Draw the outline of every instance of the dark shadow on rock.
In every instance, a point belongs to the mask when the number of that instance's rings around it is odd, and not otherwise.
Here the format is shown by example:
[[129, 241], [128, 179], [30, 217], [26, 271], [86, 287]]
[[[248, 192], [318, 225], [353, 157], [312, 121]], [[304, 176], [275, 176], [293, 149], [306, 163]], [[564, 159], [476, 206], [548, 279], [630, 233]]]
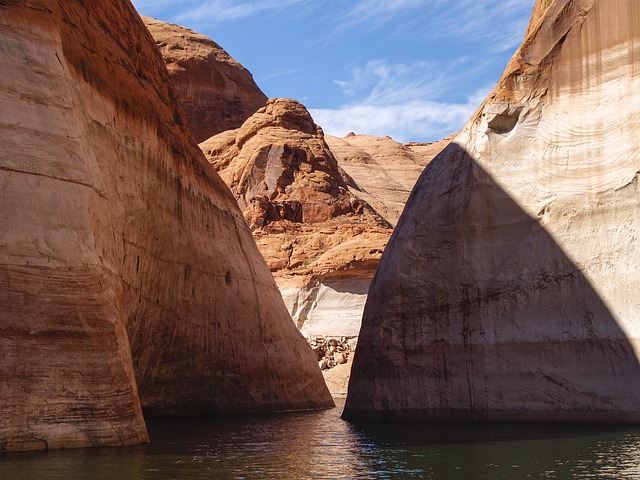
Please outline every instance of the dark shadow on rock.
[[425, 169], [411, 195], [370, 288], [343, 417], [350, 420], [487, 421], [640, 423], [640, 367], [631, 343], [589, 281], [538, 221], [527, 214], [462, 147], [452, 143]]
[[329, 276], [322, 279], [321, 283], [327, 287], [337, 292], [341, 293], [357, 295], [366, 295], [371, 281], [370, 278], [355, 276], [337, 276], [333, 277]]

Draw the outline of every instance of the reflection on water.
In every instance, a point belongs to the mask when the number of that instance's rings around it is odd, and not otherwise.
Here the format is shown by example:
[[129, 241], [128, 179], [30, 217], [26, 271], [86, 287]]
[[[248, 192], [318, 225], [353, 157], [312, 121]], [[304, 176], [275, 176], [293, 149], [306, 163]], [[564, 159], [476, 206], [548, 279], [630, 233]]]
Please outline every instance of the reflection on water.
[[10, 454], [0, 455], [0, 478], [15, 479], [216, 479], [309, 478], [380, 479], [413, 478], [459, 480], [481, 480], [535, 478], [567, 479], [640, 479], [640, 427], [533, 425], [401, 424], [350, 424], [339, 419], [344, 401], [337, 400], [339, 407], [331, 411], [231, 418], [184, 418], [151, 420], [147, 423], [153, 443], [136, 447]]

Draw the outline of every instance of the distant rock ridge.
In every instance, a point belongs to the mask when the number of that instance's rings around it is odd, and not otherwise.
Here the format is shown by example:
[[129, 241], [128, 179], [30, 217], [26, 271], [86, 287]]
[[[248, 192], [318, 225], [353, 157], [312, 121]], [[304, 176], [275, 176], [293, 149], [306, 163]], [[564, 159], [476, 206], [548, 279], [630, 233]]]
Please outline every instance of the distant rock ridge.
[[267, 98], [256, 84], [250, 72], [234, 59], [221, 47], [208, 37], [181, 26], [170, 24], [148, 17], [142, 17], [145, 24], [156, 41], [169, 71], [169, 75], [184, 109], [190, 128], [197, 142], [201, 142], [218, 133], [241, 126], [244, 121], [266, 104]]
[[2, 147], [0, 151], [0, 335], [0, 451], [136, 444], [148, 439], [143, 415], [181, 415], [270, 412], [327, 408], [333, 404], [310, 347], [293, 325], [270, 272], [260, 254], [231, 192], [197, 148], [157, 47], [129, 1], [28, 0], [21, 2], [0, 2], [0, 136]]
[[203, 151], [234, 193], [251, 228], [260, 228], [281, 220], [297, 223], [319, 223], [342, 215], [363, 213], [366, 208], [373, 212], [367, 204], [351, 194], [348, 188], [349, 178], [339, 166], [325, 142], [322, 130], [317, 126], [304, 106], [292, 99], [270, 99], [267, 104], [247, 120], [239, 129], [213, 137], [200, 145]]
[[538, 0], [524, 42], [507, 66], [502, 78], [459, 136], [426, 168], [412, 192], [383, 257], [369, 292], [343, 416], [348, 419], [452, 421], [523, 421], [640, 423], [640, 269], [640, 250], [636, 245], [640, 227], [640, 116], [640, 68], [640, 3], [623, 0]]
[[411, 191], [422, 171], [435, 156], [451, 142], [452, 136], [437, 142], [421, 143], [416, 142], [401, 144], [388, 137], [379, 137], [352, 133], [343, 138], [326, 135], [326, 141], [341, 167], [350, 176], [354, 183], [351, 187], [351, 192], [359, 198], [369, 203], [386, 221], [395, 226]]

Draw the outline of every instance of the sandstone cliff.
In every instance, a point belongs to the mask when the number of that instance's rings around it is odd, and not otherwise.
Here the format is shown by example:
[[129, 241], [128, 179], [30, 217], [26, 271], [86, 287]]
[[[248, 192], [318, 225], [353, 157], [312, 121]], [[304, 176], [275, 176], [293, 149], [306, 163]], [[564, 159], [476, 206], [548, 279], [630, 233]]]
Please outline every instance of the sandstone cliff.
[[197, 141], [201, 142], [218, 133], [240, 127], [245, 120], [266, 104], [267, 98], [256, 84], [250, 72], [234, 59], [210, 38], [183, 27], [166, 23], [147, 17], [142, 17], [145, 24], [156, 41], [164, 59], [172, 82], [184, 109], [191, 130]]
[[0, 450], [7, 450], [133, 444], [147, 439], [142, 409], [151, 414], [198, 414], [276, 411], [327, 407], [333, 405], [310, 348], [295, 328], [233, 196], [194, 143], [157, 47], [128, 1], [29, 0], [21, 2], [0, 0], [0, 135], [2, 146], [0, 154], [0, 377]]
[[367, 289], [383, 249], [391, 233], [390, 227], [368, 204], [351, 192], [357, 185], [338, 165], [324, 138], [324, 134], [301, 104], [291, 99], [272, 99], [239, 129], [215, 136], [200, 145], [207, 157], [233, 191], [253, 232], [259, 247], [273, 273], [295, 322], [306, 336], [321, 335], [353, 337], [357, 335]]
[[386, 221], [395, 226], [412, 189], [421, 173], [431, 160], [451, 141], [451, 137], [432, 143], [417, 143], [401, 144], [388, 137], [379, 137], [368, 135], [357, 135], [352, 133], [343, 138], [339, 138], [327, 135], [326, 140], [339, 165], [353, 180], [356, 185], [350, 189], [352, 193], [370, 204]]
[[350, 418], [386, 419], [629, 422], [640, 422], [639, 312], [640, 254], [636, 241], [640, 230], [640, 198], [638, 183], [640, 168], [640, 68], [640, 3], [623, 0], [538, 0], [525, 41], [511, 61], [499, 83], [456, 140], [437, 157], [422, 174], [384, 254], [369, 293], [344, 416]]

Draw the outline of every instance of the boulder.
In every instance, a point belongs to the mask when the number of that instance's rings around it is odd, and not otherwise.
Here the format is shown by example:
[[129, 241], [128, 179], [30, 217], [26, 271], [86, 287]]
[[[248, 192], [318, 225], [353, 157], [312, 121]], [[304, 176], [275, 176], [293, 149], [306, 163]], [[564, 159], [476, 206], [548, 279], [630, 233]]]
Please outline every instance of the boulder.
[[640, 422], [640, 368], [638, 361], [640, 330], [640, 249], [636, 248], [640, 227], [640, 116], [640, 3], [623, 0], [538, 0], [525, 39], [498, 84], [458, 137], [425, 169], [411, 195], [381, 261], [368, 296], [344, 414], [347, 419], [600, 422]]

